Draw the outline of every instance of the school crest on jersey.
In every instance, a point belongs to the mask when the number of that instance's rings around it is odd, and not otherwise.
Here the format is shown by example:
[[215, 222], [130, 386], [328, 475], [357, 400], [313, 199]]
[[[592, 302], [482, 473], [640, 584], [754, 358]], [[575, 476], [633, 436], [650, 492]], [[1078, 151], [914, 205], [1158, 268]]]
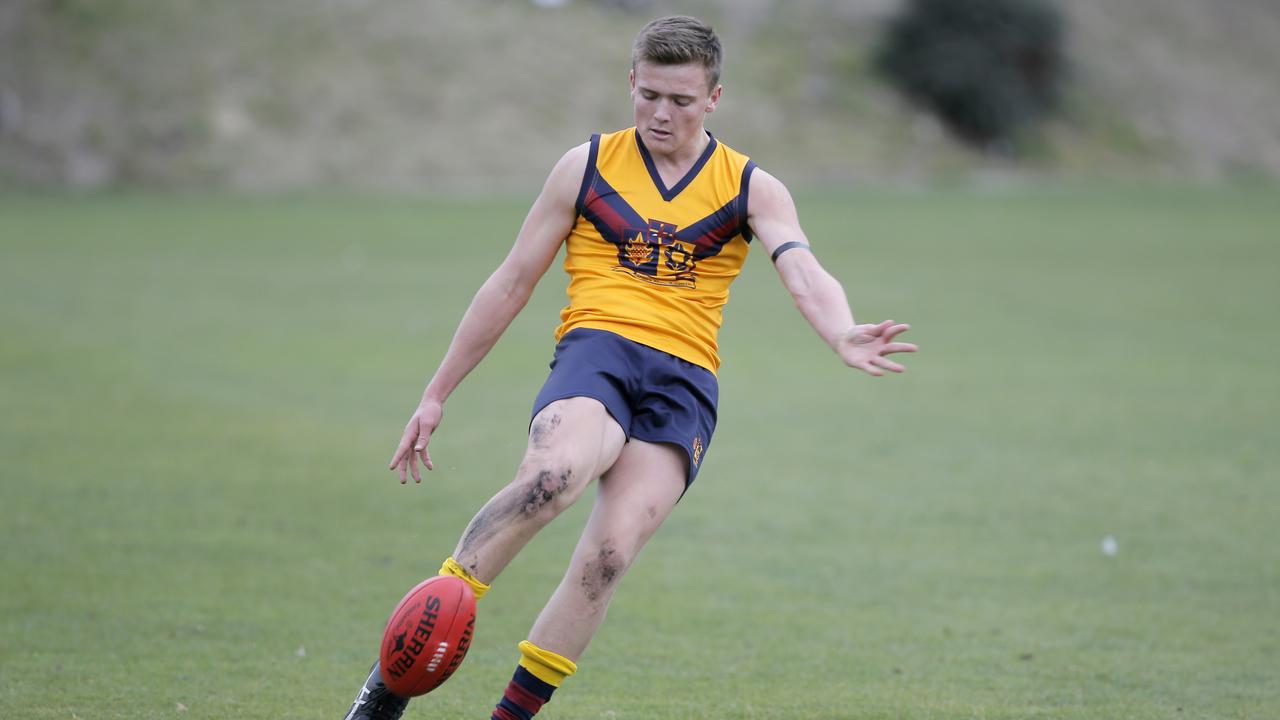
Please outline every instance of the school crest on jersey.
[[696, 248], [678, 239], [676, 235], [677, 225], [650, 219], [646, 228], [628, 227], [623, 230], [623, 241], [619, 246], [619, 265], [615, 270], [627, 273], [638, 279], [660, 285], [691, 288], [696, 287], [696, 259], [693, 252]]

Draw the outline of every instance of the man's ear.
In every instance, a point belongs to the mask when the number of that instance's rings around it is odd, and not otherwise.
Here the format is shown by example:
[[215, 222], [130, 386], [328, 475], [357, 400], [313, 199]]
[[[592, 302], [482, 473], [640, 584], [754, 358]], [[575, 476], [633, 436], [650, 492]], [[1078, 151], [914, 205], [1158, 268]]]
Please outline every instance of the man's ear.
[[712, 91], [707, 101], [705, 112], [709, 114], [715, 110], [723, 90], [723, 85], [718, 84]]

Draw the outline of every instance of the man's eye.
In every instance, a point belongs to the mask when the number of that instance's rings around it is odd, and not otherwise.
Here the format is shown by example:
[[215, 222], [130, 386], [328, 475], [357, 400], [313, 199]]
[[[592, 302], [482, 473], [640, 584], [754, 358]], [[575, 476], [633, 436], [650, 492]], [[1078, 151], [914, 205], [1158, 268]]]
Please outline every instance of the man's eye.
[[690, 105], [692, 101], [687, 99], [676, 99], [675, 102], [678, 106], [683, 107]]

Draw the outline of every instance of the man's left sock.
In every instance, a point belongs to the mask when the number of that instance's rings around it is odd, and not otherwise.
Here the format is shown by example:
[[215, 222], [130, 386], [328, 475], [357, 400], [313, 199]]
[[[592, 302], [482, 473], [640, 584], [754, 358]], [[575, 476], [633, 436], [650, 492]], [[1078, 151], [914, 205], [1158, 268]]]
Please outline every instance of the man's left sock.
[[491, 716], [491, 720], [531, 720], [550, 699], [553, 693], [563, 680], [576, 671], [576, 664], [560, 655], [541, 649], [526, 640], [520, 644], [521, 659], [511, 681]]

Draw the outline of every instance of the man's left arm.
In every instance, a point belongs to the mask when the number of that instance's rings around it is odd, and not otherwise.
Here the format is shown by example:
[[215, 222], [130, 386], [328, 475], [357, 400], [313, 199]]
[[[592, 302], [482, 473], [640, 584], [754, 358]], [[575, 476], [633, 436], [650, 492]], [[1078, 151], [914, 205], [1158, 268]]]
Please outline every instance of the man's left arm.
[[841, 283], [825, 270], [814, 255], [800, 226], [794, 202], [787, 188], [774, 177], [757, 168], [749, 181], [748, 223], [753, 234], [773, 260], [780, 277], [801, 313], [822, 339], [849, 365], [875, 376], [882, 376], [885, 370], [902, 373], [906, 368], [886, 356], [900, 352], [916, 352], [915, 344], [894, 341], [909, 326], [889, 320], [873, 324], [856, 324]]

